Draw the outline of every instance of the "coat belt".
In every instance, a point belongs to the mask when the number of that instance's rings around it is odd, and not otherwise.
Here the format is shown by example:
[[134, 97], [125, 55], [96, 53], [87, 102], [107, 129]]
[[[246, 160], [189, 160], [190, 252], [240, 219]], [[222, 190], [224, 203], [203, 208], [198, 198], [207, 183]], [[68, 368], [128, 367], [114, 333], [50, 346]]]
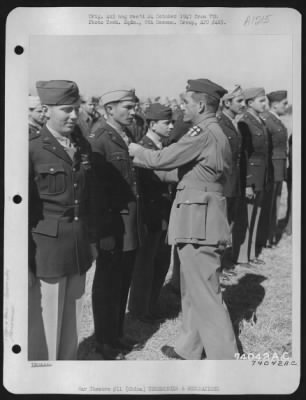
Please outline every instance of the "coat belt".
[[178, 184], [177, 189], [177, 190], [188, 189], [193, 189], [206, 192], [216, 192], [224, 194], [223, 193], [224, 189], [224, 185], [220, 183], [216, 182], [188, 182], [184, 183], [182, 182]]

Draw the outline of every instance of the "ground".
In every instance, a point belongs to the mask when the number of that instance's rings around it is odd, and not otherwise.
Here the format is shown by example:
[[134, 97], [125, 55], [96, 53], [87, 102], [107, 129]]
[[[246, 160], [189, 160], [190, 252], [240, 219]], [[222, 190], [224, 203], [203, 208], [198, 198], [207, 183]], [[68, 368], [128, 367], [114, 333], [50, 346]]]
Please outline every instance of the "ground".
[[[292, 284], [291, 280], [292, 270], [292, 249], [291, 236], [283, 234], [276, 248], [263, 250], [262, 255], [265, 264], [251, 268], [238, 268], [238, 275], [222, 288], [225, 301], [228, 307], [236, 334], [240, 352], [259, 354], [267, 353], [271, 354], [276, 353], [280, 355], [284, 352], [291, 354], [291, 330], [292, 326], [291, 311]], [[151, 325], [143, 323], [134, 319], [127, 313], [126, 318], [126, 331], [127, 335], [136, 339], [145, 346], [140, 350], [131, 352], [125, 357], [130, 360], [160, 360], [166, 358], [159, 349], [165, 344], [173, 344], [179, 332], [181, 315], [179, 298], [170, 289], [168, 281], [172, 275], [169, 270], [160, 298], [160, 308], [167, 317], [166, 321], [161, 324]], [[93, 265], [87, 276], [84, 311], [81, 329], [81, 341], [78, 359], [95, 359], [94, 348], [94, 331], [91, 306], [91, 288], [95, 265]], [[283, 186], [280, 215], [280, 219], [285, 217], [287, 194], [286, 185]]]

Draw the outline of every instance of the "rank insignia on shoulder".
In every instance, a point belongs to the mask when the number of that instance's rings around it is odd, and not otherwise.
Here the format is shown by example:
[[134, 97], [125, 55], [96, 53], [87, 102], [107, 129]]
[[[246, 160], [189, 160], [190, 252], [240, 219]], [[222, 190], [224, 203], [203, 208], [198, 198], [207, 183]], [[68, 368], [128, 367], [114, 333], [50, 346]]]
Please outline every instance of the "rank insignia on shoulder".
[[194, 126], [188, 131], [187, 135], [192, 137], [196, 136], [202, 132], [202, 129], [198, 126]]

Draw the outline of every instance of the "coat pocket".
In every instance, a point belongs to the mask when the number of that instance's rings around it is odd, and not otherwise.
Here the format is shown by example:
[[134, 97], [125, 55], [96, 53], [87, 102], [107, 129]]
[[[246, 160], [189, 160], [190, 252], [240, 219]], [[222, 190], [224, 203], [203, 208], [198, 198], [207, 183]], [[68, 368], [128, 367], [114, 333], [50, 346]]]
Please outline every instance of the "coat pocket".
[[67, 179], [64, 167], [58, 164], [42, 164], [37, 166], [36, 171], [37, 173], [36, 178], [40, 194], [56, 195], [59, 194], [64, 193], [67, 187]]
[[191, 239], [206, 240], [206, 231], [207, 209], [208, 204], [207, 199], [207, 194], [203, 192], [191, 189], [185, 190], [178, 194], [177, 205], [177, 237], [184, 239]]
[[58, 233], [58, 223], [59, 223], [58, 219], [54, 218], [51, 218], [47, 219], [43, 219], [38, 222], [36, 226], [32, 228], [32, 233], [35, 233], [51, 237], [57, 237]]

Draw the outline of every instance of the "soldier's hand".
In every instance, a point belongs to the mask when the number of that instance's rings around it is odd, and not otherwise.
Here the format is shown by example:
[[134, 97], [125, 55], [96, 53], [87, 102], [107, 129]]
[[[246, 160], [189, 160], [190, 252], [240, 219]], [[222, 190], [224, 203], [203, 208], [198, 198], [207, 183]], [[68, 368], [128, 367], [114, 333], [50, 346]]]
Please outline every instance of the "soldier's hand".
[[135, 143], [130, 143], [129, 148], [129, 155], [132, 157], [134, 157], [136, 153], [139, 148], [142, 148], [142, 146]]
[[107, 237], [100, 239], [99, 244], [99, 248], [102, 250], [106, 251], [110, 251], [114, 250], [115, 246], [115, 238], [112, 236], [108, 236], [110, 237]]
[[36, 281], [36, 278], [34, 274], [31, 270], [28, 270], [28, 287], [30, 288], [34, 286]]
[[245, 192], [246, 198], [251, 199], [255, 197], [255, 195], [254, 191], [252, 187], [246, 187], [246, 191]]

